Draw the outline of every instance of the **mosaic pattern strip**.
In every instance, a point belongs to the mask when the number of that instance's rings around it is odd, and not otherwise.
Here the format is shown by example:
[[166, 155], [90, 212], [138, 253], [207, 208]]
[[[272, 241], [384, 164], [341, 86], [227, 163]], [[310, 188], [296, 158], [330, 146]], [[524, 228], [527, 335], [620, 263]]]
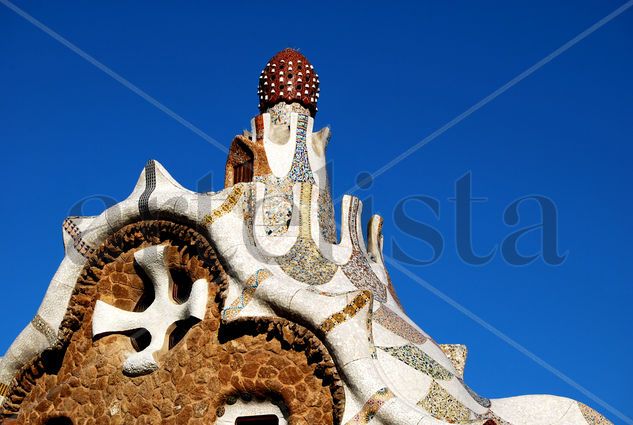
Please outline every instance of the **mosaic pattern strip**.
[[349, 217], [349, 226], [352, 245], [353, 249], [351, 257], [347, 264], [343, 265], [342, 269], [346, 277], [358, 288], [364, 290], [370, 290], [376, 300], [382, 303], [387, 302], [387, 290], [385, 286], [377, 277], [369, 265], [368, 261], [361, 249], [357, 231], [357, 218], [359, 207], [359, 200], [353, 197]]
[[404, 345], [406, 346], [394, 347], [378, 347], [382, 350], [411, 367], [436, 379], [441, 380], [450, 380], [454, 375], [418, 347], [411, 345]]
[[231, 211], [235, 206], [244, 192], [243, 186], [239, 185], [238, 186], [234, 186], [228, 196], [222, 204], [217, 209], [213, 210], [211, 214], [207, 215], [204, 220], [207, 225], [214, 223], [218, 219]]
[[231, 304], [231, 305], [223, 309], [222, 314], [222, 318], [226, 320], [231, 320], [238, 316], [241, 311], [245, 308], [252, 299], [253, 295], [260, 284], [272, 275], [268, 270], [260, 269], [244, 283], [244, 288], [241, 293]]
[[330, 192], [328, 187], [327, 187], [320, 190], [318, 206], [318, 215], [321, 234], [325, 241], [333, 244], [336, 243], [336, 227], [334, 219], [334, 209]]
[[422, 344], [426, 342], [428, 338], [412, 325], [410, 324], [396, 313], [383, 304], [373, 314], [373, 319], [382, 326], [397, 335], [413, 344]]
[[36, 329], [46, 337], [48, 341], [52, 344], [56, 342], [57, 338], [57, 333], [38, 313], [31, 322], [35, 329]]
[[139, 199], [138, 206], [140, 215], [146, 218], [150, 216], [149, 205], [149, 200], [152, 194], [156, 188], [156, 164], [154, 160], [149, 160], [145, 167], [145, 188]]
[[471, 417], [470, 410], [463, 405], [436, 382], [434, 380], [426, 396], [417, 404], [434, 417], [452, 423], [457, 423], [461, 424], [470, 422]]
[[371, 301], [371, 293], [367, 291], [363, 291], [355, 297], [343, 310], [334, 314], [328, 318], [321, 324], [320, 328], [322, 332], [327, 333], [334, 329], [337, 326], [353, 317], [364, 307]]
[[371, 397], [367, 401], [359, 412], [344, 425], [363, 425], [369, 423], [374, 418], [377, 413], [384, 405], [388, 401], [394, 398], [394, 394], [387, 388], [383, 388], [379, 390]]
[[73, 246], [83, 257], [87, 258], [92, 255], [96, 250], [84, 241], [82, 237], [82, 233], [74, 222], [72, 218], [66, 218], [63, 223], [63, 228], [73, 241]]
[[611, 422], [609, 421], [603, 416], [594, 410], [583, 403], [577, 402], [579, 408], [583, 416], [589, 425], [611, 425]]
[[308, 115], [302, 114], [298, 114], [296, 137], [296, 145], [294, 157], [292, 163], [291, 169], [288, 176], [293, 182], [307, 182], [312, 184], [316, 184], [313, 176], [309, 161], [306, 142], [308, 122]]

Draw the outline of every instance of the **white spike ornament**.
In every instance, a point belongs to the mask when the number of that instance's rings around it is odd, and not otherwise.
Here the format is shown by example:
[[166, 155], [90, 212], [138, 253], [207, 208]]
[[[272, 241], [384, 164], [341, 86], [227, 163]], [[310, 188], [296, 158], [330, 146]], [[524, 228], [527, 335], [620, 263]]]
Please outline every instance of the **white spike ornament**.
[[130, 375], [138, 375], [155, 371], [159, 366], [153, 355], [163, 348], [168, 331], [176, 322], [192, 318], [203, 320], [205, 316], [208, 297], [208, 283], [206, 279], [198, 279], [193, 283], [190, 296], [186, 302], [179, 304], [174, 301], [171, 294], [173, 283], [165, 258], [165, 246], [159, 245], [150, 247], [137, 251], [134, 255], [135, 260], [151, 280], [154, 288], [155, 298], [152, 303], [144, 312], [132, 312], [120, 309], [102, 301], [97, 301], [94, 312], [92, 325], [93, 337], [109, 333], [121, 333], [137, 329], [145, 329], [151, 336], [151, 343], [141, 351], [129, 354], [123, 365], [123, 371]]

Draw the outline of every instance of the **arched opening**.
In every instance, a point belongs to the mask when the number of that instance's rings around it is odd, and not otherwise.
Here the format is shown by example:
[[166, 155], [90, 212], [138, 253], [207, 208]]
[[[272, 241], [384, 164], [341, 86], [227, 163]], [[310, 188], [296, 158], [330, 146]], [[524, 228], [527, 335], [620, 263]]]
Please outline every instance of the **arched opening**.
[[279, 420], [278, 416], [274, 415], [259, 415], [255, 416], [244, 416], [236, 418], [235, 425], [279, 425]]
[[218, 410], [217, 425], [288, 425], [288, 410], [281, 400], [276, 398], [260, 399], [254, 398], [248, 394], [244, 394], [239, 398], [233, 396], [226, 399], [226, 404]]
[[231, 147], [227, 163], [227, 174], [230, 174], [228, 183], [231, 185], [244, 182], [252, 182], [254, 174], [255, 159], [252, 151], [246, 144], [238, 140], [235, 139]]
[[68, 417], [64, 416], [56, 416], [58, 417], [54, 417], [50, 418], [43, 423], [46, 425], [73, 425], [73, 424], [72, 420]]
[[245, 182], [251, 182], [253, 179], [253, 173], [254, 161], [251, 157], [250, 159], [242, 163], [234, 165], [234, 184]]

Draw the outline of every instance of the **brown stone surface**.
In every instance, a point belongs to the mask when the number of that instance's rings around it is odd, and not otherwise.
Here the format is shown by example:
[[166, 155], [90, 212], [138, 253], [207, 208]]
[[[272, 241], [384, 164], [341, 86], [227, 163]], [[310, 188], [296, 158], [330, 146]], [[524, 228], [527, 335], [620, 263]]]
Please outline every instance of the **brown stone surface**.
[[[200, 234], [188, 227], [165, 221], [148, 221], [127, 226], [109, 238], [89, 262], [81, 276], [63, 325], [64, 338], [57, 352], [46, 353], [22, 371], [5, 407], [6, 423], [43, 425], [50, 418], [67, 416], [76, 424], [212, 424], [224, 405], [237, 397], [270, 399], [285, 406], [290, 424], [331, 424], [340, 422], [344, 401], [343, 390], [329, 353], [316, 337], [304, 328], [280, 319], [245, 321], [226, 325], [220, 323], [220, 305], [225, 284], [225, 277], [212, 249]], [[129, 311], [149, 305], [142, 299], [148, 284], [134, 265], [133, 252], [156, 243], [168, 245], [168, 262], [171, 270], [175, 270], [174, 280], [183, 287], [200, 278], [206, 278], [211, 284], [206, 318], [189, 329], [183, 338], [172, 347], [166, 347], [156, 356], [160, 369], [144, 376], [129, 377], [122, 374], [122, 363], [126, 353], [134, 350], [130, 337], [116, 333], [93, 341], [91, 334], [92, 311], [97, 298]], [[16, 420], [8, 418], [17, 413]]]
[[252, 160], [253, 173], [253, 177], [264, 176], [272, 173], [269, 165], [264, 147], [263, 140], [252, 141], [248, 138], [238, 134], [233, 140], [230, 147], [225, 169], [225, 188], [232, 187], [235, 183], [235, 178], [234, 174], [236, 166]]

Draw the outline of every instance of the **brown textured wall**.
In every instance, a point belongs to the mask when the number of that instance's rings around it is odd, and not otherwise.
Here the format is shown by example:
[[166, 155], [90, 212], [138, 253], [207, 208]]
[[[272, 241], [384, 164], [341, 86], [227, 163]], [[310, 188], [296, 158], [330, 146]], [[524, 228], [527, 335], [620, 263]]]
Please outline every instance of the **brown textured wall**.
[[[343, 392], [333, 364], [326, 350], [314, 336], [300, 326], [282, 321], [263, 321], [234, 324], [220, 330], [221, 271], [201, 236], [190, 229], [168, 222], [154, 221], [127, 226], [110, 239], [96, 255], [101, 257], [89, 266], [79, 282], [80, 289], [74, 296], [75, 310], [67, 315], [66, 325], [79, 317], [78, 330], [69, 336], [67, 350], [57, 372], [49, 360], [42, 376], [36, 372], [38, 361], [23, 371], [21, 380], [11, 397], [13, 406], [19, 406], [17, 423], [38, 425], [55, 416], [68, 416], [77, 424], [212, 424], [223, 406], [238, 397], [272, 399], [284, 404], [288, 411], [290, 424], [333, 424], [341, 417]], [[211, 284], [206, 319], [192, 327], [174, 347], [165, 349], [156, 356], [161, 366], [156, 372], [138, 377], [129, 377], [122, 374], [122, 363], [126, 352], [134, 350], [128, 336], [113, 334], [93, 341], [91, 335], [92, 309], [97, 298], [121, 308], [132, 310], [142, 296], [144, 283], [133, 263], [133, 252], [155, 243], [167, 244], [170, 268], [181, 271], [174, 278], [189, 282], [202, 277], [220, 284]]]
[[[232, 142], [227, 159], [225, 170], [225, 188], [231, 187], [235, 184], [234, 167], [247, 161], [252, 155], [253, 163], [253, 177], [256, 177], [271, 174], [271, 170], [267, 158], [263, 143], [263, 139], [258, 139], [255, 143], [245, 136], [237, 135]], [[261, 125], [261, 116], [258, 116], [256, 119]]]

